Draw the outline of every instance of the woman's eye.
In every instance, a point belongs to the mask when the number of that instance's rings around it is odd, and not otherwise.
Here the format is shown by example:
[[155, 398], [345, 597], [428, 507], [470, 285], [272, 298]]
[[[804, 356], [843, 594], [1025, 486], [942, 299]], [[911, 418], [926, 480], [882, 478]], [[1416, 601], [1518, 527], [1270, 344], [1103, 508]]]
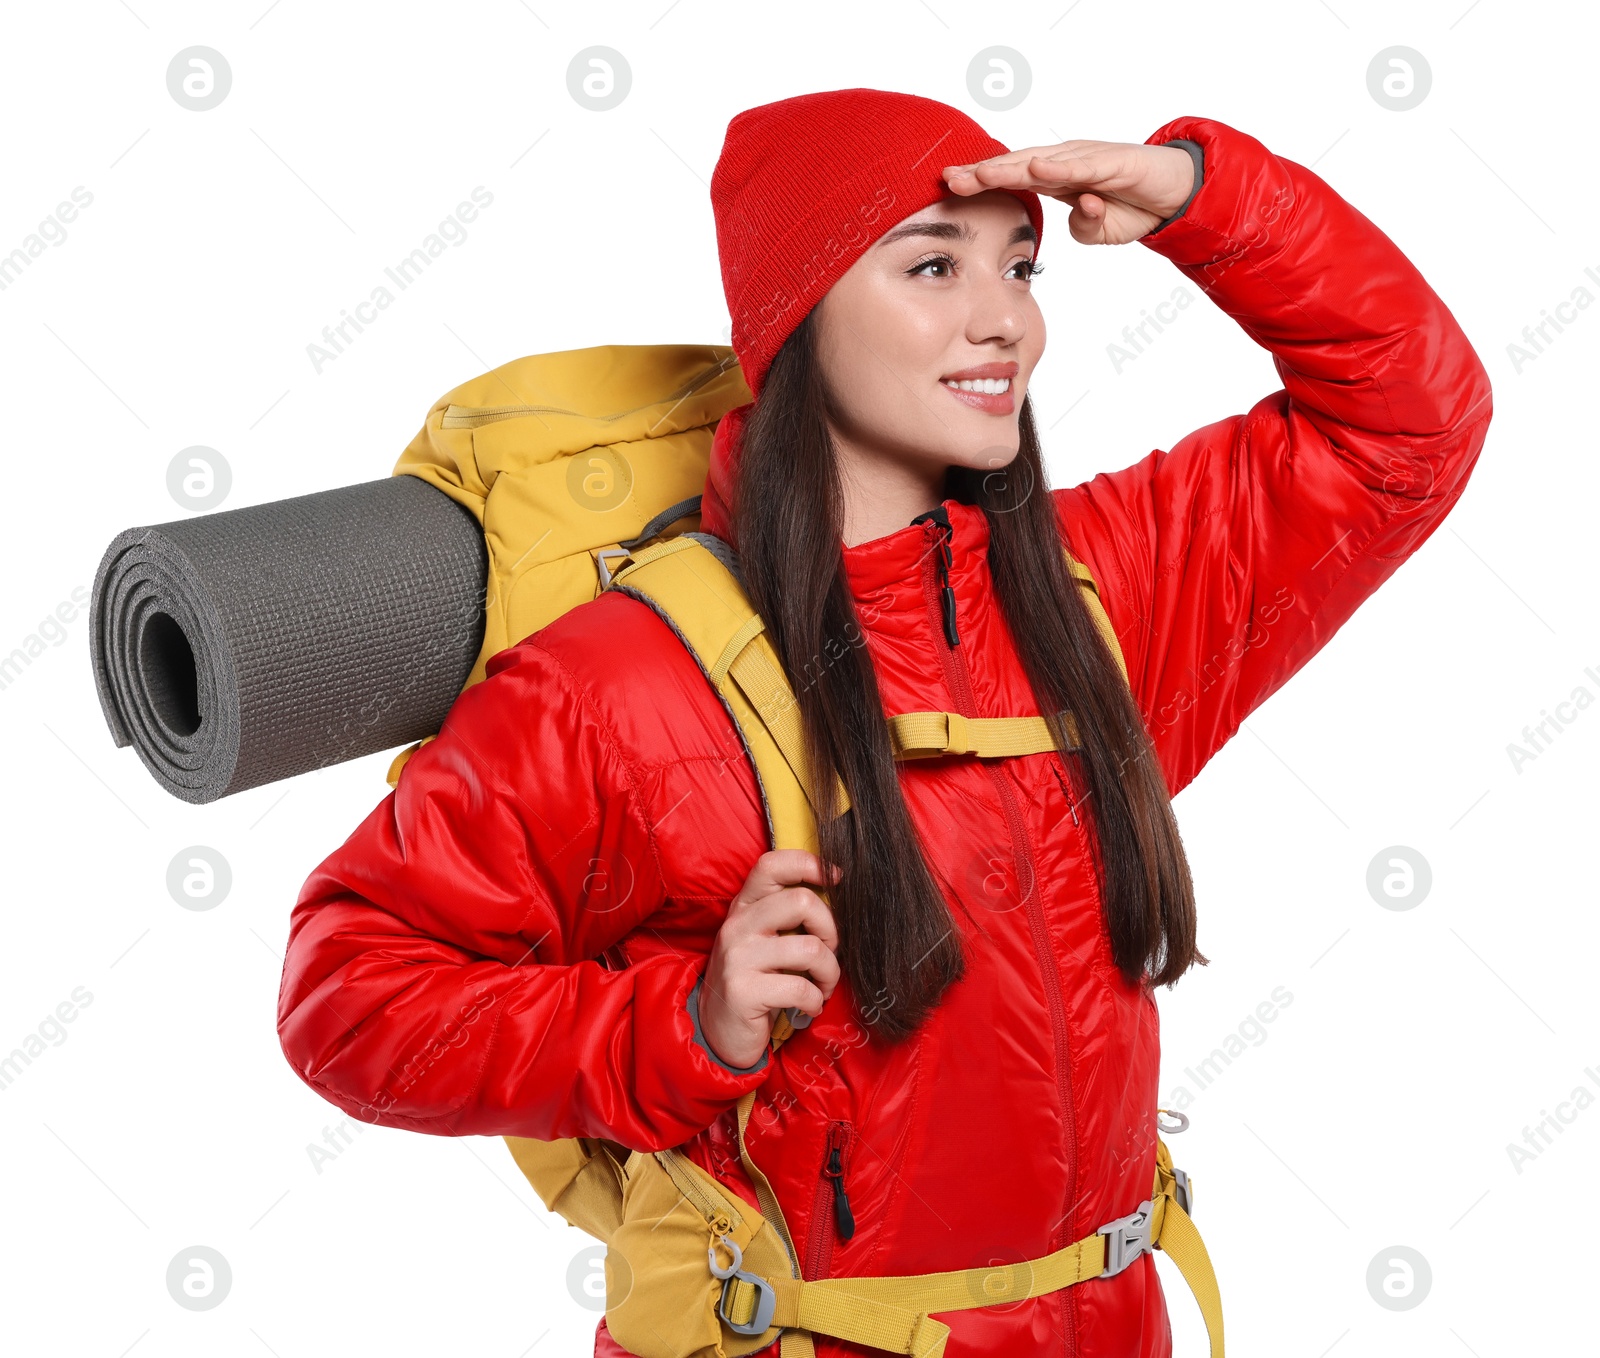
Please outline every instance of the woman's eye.
[[[956, 261], [950, 256], [941, 254], [933, 256], [918, 262], [907, 271], [909, 275], [929, 277], [950, 277], [956, 267]], [[1019, 261], [1008, 269], [1005, 276], [1018, 278], [1022, 281], [1030, 281], [1044, 270], [1032, 260], [1023, 259]]]

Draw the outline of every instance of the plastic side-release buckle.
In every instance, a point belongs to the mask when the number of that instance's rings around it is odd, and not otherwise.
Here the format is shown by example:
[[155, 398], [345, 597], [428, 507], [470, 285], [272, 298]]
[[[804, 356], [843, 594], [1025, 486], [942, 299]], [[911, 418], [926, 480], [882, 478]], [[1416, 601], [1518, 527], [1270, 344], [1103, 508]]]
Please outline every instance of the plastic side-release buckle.
[[1100, 1277], [1111, 1276], [1123, 1270], [1141, 1254], [1152, 1251], [1151, 1230], [1153, 1200], [1147, 1199], [1132, 1213], [1102, 1225], [1096, 1233], [1106, 1236], [1105, 1260]]

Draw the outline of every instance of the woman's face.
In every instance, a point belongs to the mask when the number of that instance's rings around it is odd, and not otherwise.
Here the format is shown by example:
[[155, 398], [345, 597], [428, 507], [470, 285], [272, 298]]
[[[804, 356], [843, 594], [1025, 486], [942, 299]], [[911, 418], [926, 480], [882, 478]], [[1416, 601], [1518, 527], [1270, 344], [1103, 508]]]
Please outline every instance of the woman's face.
[[831, 423], [849, 474], [858, 477], [872, 466], [936, 484], [949, 464], [987, 470], [1009, 465], [1019, 448], [1018, 417], [1029, 379], [1045, 345], [1045, 326], [1029, 282], [1035, 235], [1021, 201], [1009, 193], [993, 190], [968, 197], [948, 197], [911, 215], [883, 234], [830, 290], [817, 307], [819, 360], [836, 405]]

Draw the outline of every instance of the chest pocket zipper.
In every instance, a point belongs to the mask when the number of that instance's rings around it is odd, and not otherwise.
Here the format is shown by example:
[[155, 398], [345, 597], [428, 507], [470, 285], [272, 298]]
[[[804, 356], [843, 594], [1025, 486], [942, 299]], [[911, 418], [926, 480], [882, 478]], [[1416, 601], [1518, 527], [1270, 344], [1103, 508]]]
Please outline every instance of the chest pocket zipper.
[[853, 1125], [847, 1120], [833, 1120], [829, 1125], [813, 1208], [806, 1258], [805, 1277], [809, 1280], [828, 1277], [834, 1240], [851, 1240], [855, 1230], [855, 1220], [845, 1181], [854, 1135]]

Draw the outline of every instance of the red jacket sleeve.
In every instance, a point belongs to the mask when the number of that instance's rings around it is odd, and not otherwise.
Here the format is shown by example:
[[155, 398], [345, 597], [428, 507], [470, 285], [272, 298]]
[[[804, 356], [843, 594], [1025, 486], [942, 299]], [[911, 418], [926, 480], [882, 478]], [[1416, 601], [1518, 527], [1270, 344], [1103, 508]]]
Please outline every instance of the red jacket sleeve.
[[705, 1127], [767, 1073], [730, 1074], [695, 1043], [686, 1000], [705, 958], [668, 952], [613, 971], [596, 958], [663, 903], [663, 886], [652, 831], [628, 762], [600, 711], [564, 664], [534, 637], [490, 658], [486, 678], [457, 698], [438, 737], [412, 755], [396, 787], [308, 878], [293, 909], [278, 1009], [279, 1042], [295, 1073], [328, 1101], [364, 1121], [440, 1135], [594, 1136], [646, 1151], [676, 1145]]
[[1313, 173], [1221, 122], [1185, 117], [1165, 125], [1147, 144], [1187, 137], [1203, 147], [1204, 180], [1184, 213], [1141, 242], [1164, 256], [1270, 354], [1284, 385], [1242, 414], [1206, 426], [1124, 470], [1052, 492], [1069, 547], [1095, 574], [1172, 794], [1184, 787], [1252, 712], [1298, 670], [1437, 527], [1461, 494], [1485, 438], [1492, 407], [1488, 374], [1451, 313], [1393, 242]]

